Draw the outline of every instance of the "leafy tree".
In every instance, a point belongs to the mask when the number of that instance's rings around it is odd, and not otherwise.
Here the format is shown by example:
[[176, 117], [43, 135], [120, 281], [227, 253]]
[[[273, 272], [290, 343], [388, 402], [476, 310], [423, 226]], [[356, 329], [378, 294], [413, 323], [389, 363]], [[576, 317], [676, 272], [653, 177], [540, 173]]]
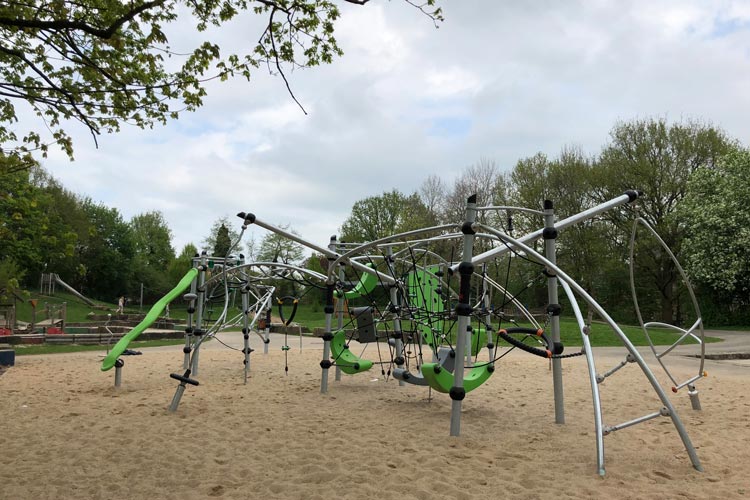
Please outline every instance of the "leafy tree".
[[[231, 229], [234, 227], [227, 216], [223, 216], [214, 222], [210, 231], [209, 235], [204, 238], [203, 243], [205, 248], [212, 252], [214, 256], [224, 257], [232, 244], [238, 241], [240, 235], [238, 231]], [[232, 251], [237, 251], [237, 246]], [[215, 253], [218, 251], [222, 253]]]
[[23, 292], [20, 284], [23, 280], [25, 272], [21, 266], [14, 260], [8, 257], [5, 257], [0, 260], [0, 303], [14, 303], [18, 295]]
[[174, 251], [171, 245], [171, 232], [162, 214], [156, 210], [134, 216], [131, 220], [129, 225], [132, 233], [133, 243], [133, 257], [132, 261], [133, 279], [135, 283], [144, 285], [144, 301], [151, 302], [163, 296], [173, 285], [165, 271], [174, 258]]
[[168, 282], [173, 286], [177, 284], [180, 280], [192, 267], [192, 260], [198, 253], [196, 246], [191, 243], [187, 243], [183, 248], [179, 255], [175, 259], [171, 261], [167, 269]]
[[377, 196], [368, 197], [354, 203], [350, 216], [346, 219], [341, 228], [341, 240], [345, 242], [367, 242], [379, 239], [399, 232], [399, 228], [405, 227], [408, 214], [405, 209], [407, 198], [400, 192], [395, 189]]
[[135, 256], [139, 259], [140, 264], [155, 268], [163, 271], [174, 258], [174, 250], [171, 245], [172, 233], [166, 222], [162, 213], [158, 211], [150, 211], [131, 217], [130, 226], [132, 231]]
[[[77, 121], [90, 131], [94, 139], [103, 132], [117, 131], [124, 122], [143, 128], [177, 118], [182, 110], [192, 111], [203, 104], [206, 81], [214, 79], [226, 80], [235, 76], [249, 79], [256, 68], [263, 66], [280, 75], [290, 89], [283, 68], [309, 67], [332, 62], [333, 57], [343, 55], [334, 35], [335, 22], [341, 14], [338, 5], [330, 0], [137, 0], [126, 2], [115, 0], [21, 0], [0, 3], [0, 144], [16, 145], [15, 154], [37, 149], [46, 154], [50, 138], [72, 157], [72, 140], [63, 127], [65, 121]], [[249, 36], [258, 42], [234, 44], [245, 49], [235, 53], [225, 51], [205, 34], [209, 28], [226, 26], [233, 21], [242, 22], [241, 14], [247, 11], [264, 18], [262, 33]], [[165, 33], [178, 22], [181, 26], [192, 25], [198, 33], [190, 47], [173, 48]], [[20, 132], [13, 125], [20, 114], [15, 106], [25, 102], [41, 123], [30, 131]], [[442, 20], [440, 9], [434, 7], [435, 0], [416, 6], [435, 21]], [[51, 131], [51, 138], [42, 137], [38, 130], [46, 128]], [[347, 3], [362, 5], [370, 0], [342, 0]]]
[[79, 236], [77, 256], [83, 266], [83, 275], [78, 286], [80, 293], [104, 300], [111, 300], [125, 291], [133, 297], [139, 293], [140, 283], [133, 281], [132, 266], [134, 247], [132, 231], [117, 209], [110, 208], [85, 199], [83, 208], [88, 220], [88, 227], [86, 233]]
[[750, 304], [750, 229], [747, 222], [747, 205], [750, 198], [750, 150], [741, 150], [727, 155], [712, 168], [706, 167], [697, 169], [690, 177], [686, 198], [679, 207], [679, 214], [687, 232], [682, 253], [686, 256], [685, 265], [691, 277], [734, 307]]
[[[680, 252], [686, 229], [679, 224], [675, 212], [679, 204], [685, 198], [689, 176], [700, 167], [714, 167], [721, 156], [737, 148], [736, 142], [730, 139], [720, 129], [695, 121], [668, 125], [665, 119], [648, 119], [617, 123], [610, 134], [611, 142], [603, 148], [594, 170], [594, 184], [597, 201], [603, 201], [620, 195], [629, 189], [640, 189], [645, 193], [638, 205], [639, 214], [654, 228], [674, 252]], [[658, 292], [660, 305], [658, 316], [662, 321], [669, 322], [679, 318], [678, 274], [671, 259], [655, 245], [646, 246], [638, 244], [638, 274], [645, 277]], [[623, 229], [622, 234], [626, 234], [624, 211], [611, 211], [604, 214]]]
[[[300, 264], [304, 257], [304, 249], [300, 244], [276, 233], [268, 233], [263, 238], [259, 246], [256, 256], [256, 260], [260, 262], [278, 262], [288, 264]], [[289, 229], [289, 225], [279, 225], [280, 228], [293, 234], [298, 235], [295, 231]]]
[[219, 228], [216, 234], [216, 240], [214, 246], [213, 255], [218, 256], [226, 256], [228, 253], [232, 244], [232, 242], [229, 234], [229, 230], [223, 223]]
[[58, 255], [70, 240], [69, 233], [66, 237], [64, 226], [57, 225], [56, 213], [49, 211], [51, 197], [34, 182], [42, 171], [38, 165], [18, 167], [23, 163], [17, 158], [0, 154], [0, 256], [12, 258], [24, 268], [26, 277], [32, 284], [38, 281], [39, 274], [45, 267], [50, 255]]
[[[44, 271], [58, 273], [66, 282], [75, 283], [82, 275], [82, 266], [75, 254], [80, 234], [87, 233], [88, 223], [87, 216], [83, 209], [83, 200], [78, 196], [65, 188], [55, 179], [41, 169], [31, 169], [32, 182], [46, 195], [40, 199], [40, 208], [50, 220], [45, 230], [44, 247]], [[36, 283], [39, 277], [37, 272], [33, 272], [30, 277]]]
[[[596, 203], [591, 195], [593, 162], [578, 147], [565, 147], [557, 158], [550, 159], [542, 153], [518, 161], [510, 176], [512, 187], [512, 205], [542, 210], [546, 199], [552, 201], [557, 220], [585, 211]], [[613, 281], [609, 275], [610, 266], [621, 266], [625, 249], [612, 246], [611, 225], [591, 218], [561, 231], [556, 241], [557, 261], [567, 272], [587, 289], [597, 294], [605, 307], [610, 305], [601, 298], [609, 295], [602, 287], [613, 287]], [[543, 228], [542, 217], [515, 213], [512, 217], [517, 236]], [[536, 249], [543, 253], [543, 240], [538, 240]]]

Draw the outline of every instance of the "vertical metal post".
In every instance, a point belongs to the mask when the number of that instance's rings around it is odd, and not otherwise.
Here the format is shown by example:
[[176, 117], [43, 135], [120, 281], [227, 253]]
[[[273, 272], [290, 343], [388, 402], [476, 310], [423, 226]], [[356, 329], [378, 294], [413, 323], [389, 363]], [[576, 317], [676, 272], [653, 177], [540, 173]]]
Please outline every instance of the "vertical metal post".
[[264, 332], [264, 354], [268, 354], [269, 350], [270, 339], [271, 317], [272, 310], [270, 304], [265, 312], [266, 316], [266, 322]]
[[[399, 312], [393, 317], [393, 333], [396, 355], [396, 360], [397, 366], [401, 360], [400, 368], [405, 366], [405, 352], [403, 340], [403, 334], [401, 326]], [[390, 285], [389, 298], [392, 307], [396, 310], [401, 310], [394, 308], [398, 308], [398, 291], [396, 285]], [[392, 269], [393, 250], [391, 246], [388, 246], [386, 250], [386, 257], [388, 260], [388, 265], [389, 269]], [[404, 386], [405, 382], [399, 378], [398, 384], [400, 386]]]
[[[337, 326], [337, 331], [343, 329], [343, 323], [344, 305], [345, 297], [342, 295], [336, 304]], [[343, 266], [340, 266], [338, 270], [338, 277], [340, 282], [343, 282], [345, 278], [345, 272]], [[329, 249], [334, 252], [337, 252], [337, 242], [335, 238], [330, 239]], [[341, 381], [341, 370], [340, 366], [336, 365], [335, 370], [335, 381]]]
[[[555, 347], [560, 346], [560, 324], [559, 317], [561, 310], [558, 297], [558, 285], [557, 278], [552, 269], [547, 269], [548, 303], [548, 313], [550, 317], [550, 325], [549, 329], [550, 339]], [[545, 256], [550, 263], [556, 266], [556, 246], [557, 230], [555, 226], [555, 219], [553, 202], [549, 200], [544, 200], [544, 222], [545, 226], [542, 233], [545, 249]], [[555, 422], [560, 425], [565, 423], [562, 368], [561, 359], [553, 357], [552, 363], [555, 416]]]
[[324, 342], [323, 353], [321, 364], [322, 371], [321, 378], [321, 393], [327, 393], [328, 387], [328, 373], [331, 366], [330, 354], [331, 350], [331, 341], [333, 337], [332, 331], [333, 303], [333, 295], [334, 283], [328, 283], [327, 298], [325, 309], [325, 332], [323, 338]]
[[249, 290], [248, 286], [243, 286], [241, 293], [241, 299], [243, 315], [243, 327], [242, 331], [243, 335], [244, 370], [244, 384], [247, 384], [247, 382], [250, 366], [250, 357], [249, 334]]
[[[324, 343], [322, 359], [320, 364], [322, 369], [321, 380], [321, 393], [327, 393], [328, 387], [328, 372], [332, 364], [330, 358], [332, 334], [332, 318], [334, 310], [333, 304], [335, 283], [333, 280], [335, 270], [329, 269], [328, 274], [329, 278], [327, 282], [325, 313], [325, 330], [323, 338]], [[329, 268], [333, 264], [336, 245], [336, 235], [330, 237], [329, 248], [332, 253], [328, 257]]]
[[458, 302], [456, 306], [456, 313], [458, 318], [456, 348], [456, 365], [454, 371], [454, 384], [449, 393], [452, 400], [451, 413], [450, 436], [460, 436], [460, 422], [462, 402], [465, 396], [465, 390], [463, 385], [464, 371], [463, 363], [467, 329], [471, 312], [471, 279], [474, 267], [472, 263], [474, 237], [475, 231], [472, 226], [476, 219], [476, 193], [467, 199], [465, 221], [462, 227], [463, 241], [462, 261], [458, 268], [460, 280]]
[[489, 293], [487, 281], [486, 282], [487, 266], [485, 262], [482, 268], [482, 279], [483, 306], [485, 314], [484, 319], [485, 324], [486, 344], [488, 348], [489, 362], [494, 361], [495, 351], [495, 347], [493, 341], [491, 325], [491, 315], [490, 310], [491, 298]]
[[[203, 324], [203, 313], [205, 297], [205, 291], [206, 271], [208, 263], [205, 250], [201, 256], [199, 269], [199, 273], [197, 279], [197, 288], [196, 315], [194, 333], [202, 337], [204, 333], [202, 328]], [[198, 376], [199, 366], [199, 356], [201, 341], [196, 341], [196, 346], [192, 355], [191, 365], [190, 369], [193, 376]]]

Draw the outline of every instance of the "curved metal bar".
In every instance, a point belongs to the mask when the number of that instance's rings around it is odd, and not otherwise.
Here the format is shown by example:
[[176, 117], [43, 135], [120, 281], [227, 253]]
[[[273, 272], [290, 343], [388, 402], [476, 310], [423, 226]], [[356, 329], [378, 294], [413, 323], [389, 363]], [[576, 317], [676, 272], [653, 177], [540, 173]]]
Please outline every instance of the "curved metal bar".
[[[288, 264], [276, 262], [251, 262], [227, 269], [226, 274], [242, 272], [255, 268], [264, 268], [262, 267], [287, 269], [309, 275], [325, 284], [327, 277], [319, 272], [291, 264]], [[212, 285], [222, 279], [221, 273], [219, 275], [211, 277], [205, 284], [207, 286]]]
[[[645, 219], [637, 217], [634, 221], [630, 239], [629, 258], [630, 285], [636, 314], [640, 325], [648, 341], [652, 351], [667, 375], [673, 383], [675, 388], [682, 387], [687, 384], [678, 383], [662, 360], [662, 358], [686, 339], [689, 334], [698, 340], [700, 347], [700, 358], [698, 370], [698, 375], [702, 376], [704, 372], [705, 352], [705, 336], [701, 312], [691, 284], [684, 270], [671, 250], [664, 241]], [[681, 330], [684, 334], [678, 340], [662, 353], [658, 353], [648, 332], [647, 324], [643, 320], [637, 297], [635, 286], [634, 255], [635, 240], [638, 224], [643, 225], [667, 253], [678, 271], [688, 291], [697, 319], [693, 326], [687, 331]], [[701, 338], [697, 338], [691, 332], [698, 326]]]
[[355, 267], [356, 261], [351, 261], [351, 256], [360, 253], [364, 253], [364, 251], [397, 240], [434, 232], [442, 231], [450, 229], [453, 230], [460, 226], [456, 224], [446, 224], [444, 225], [436, 226], [409, 231], [386, 237], [363, 244], [340, 255], [329, 265], [328, 278], [328, 282], [334, 282], [333, 274], [337, 268], [337, 264], [342, 262], [349, 263], [358, 270], [372, 274], [377, 274], [380, 279], [390, 284], [396, 283], [391, 276], [381, 273], [362, 264]]
[[593, 308], [606, 323], [614, 330], [630, 353], [638, 364], [659, 398], [666, 408], [688, 454], [694, 468], [699, 471], [703, 469], [694, 447], [686, 430], [677, 412], [653, 373], [648, 366], [643, 358], [627, 336], [601, 305], [576, 282], [561, 269], [546, 258], [524, 243], [494, 229], [475, 223], [475, 225], [495, 234], [501, 239], [525, 252], [527, 256], [543, 264], [553, 271], [560, 280], [564, 280], [576, 293], [580, 297]]
[[560, 280], [560, 284], [569, 300], [582, 337], [589, 375], [594, 409], [594, 421], [596, 436], [597, 464], [598, 472], [601, 476], [605, 475], [604, 456], [604, 446], [603, 437], [604, 435], [601, 402], [595, 364], [589, 336], [588, 328], [585, 323], [583, 316], [574, 294], [567, 282]]

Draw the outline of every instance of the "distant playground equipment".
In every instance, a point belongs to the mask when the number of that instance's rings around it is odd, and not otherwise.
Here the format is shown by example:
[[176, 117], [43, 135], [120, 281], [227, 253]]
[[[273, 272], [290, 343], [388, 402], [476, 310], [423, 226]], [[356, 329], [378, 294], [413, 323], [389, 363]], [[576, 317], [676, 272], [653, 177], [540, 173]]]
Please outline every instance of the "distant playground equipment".
[[90, 299], [89, 299], [61, 279], [57, 273], [42, 273], [40, 281], [40, 289], [42, 294], [51, 296], [55, 294], [56, 285], [60, 285], [66, 290], [87, 304], [93, 307], [97, 304]]
[[[399, 385], [414, 384], [451, 397], [450, 435], [459, 437], [462, 404], [468, 393], [488, 382], [503, 356], [516, 349], [546, 359], [551, 365], [555, 423], [565, 424], [562, 359], [585, 356], [591, 386], [598, 473], [604, 475], [604, 435], [660, 417], [669, 417], [695, 469], [703, 469], [680, 417], [650, 368], [623, 331], [591, 295], [556, 264], [556, 239], [560, 231], [617, 207], [637, 201], [640, 193], [630, 190], [623, 195], [560, 221], [556, 220], [553, 203], [545, 200], [543, 210], [502, 206], [478, 207], [475, 196], [468, 197], [463, 221], [405, 232], [363, 244], [343, 244], [332, 237], [325, 248], [243, 212], [237, 214], [243, 221], [241, 236], [251, 223], [303, 245], [324, 256], [326, 275], [280, 263], [245, 263], [241, 258], [220, 260], [203, 254], [194, 260], [194, 267], [165, 298], [166, 303], [188, 290], [182, 297], [190, 304], [182, 373], [169, 375], [180, 383], [168, 409], [175, 412], [188, 385], [198, 386], [198, 359], [201, 343], [226, 327], [242, 325], [245, 382], [250, 366], [250, 333], [258, 333], [267, 350], [270, 313], [278, 279], [292, 280], [304, 290], [324, 288], [326, 297], [320, 391], [329, 391], [329, 371], [334, 366], [337, 381], [342, 374], [355, 375], [379, 367], [381, 375], [398, 379]], [[618, 424], [605, 426], [599, 385], [629, 364], [637, 364], [661, 405], [655, 412]], [[578, 303], [583, 303], [608, 325], [628, 352], [622, 362], [601, 374], [597, 369], [589, 337], [591, 332]], [[679, 329], [680, 341], [660, 352], [652, 345], [652, 350], [672, 381], [674, 393], [687, 385], [694, 410], [701, 409], [694, 383], [704, 375], [702, 357], [697, 375], [682, 383], [674, 380], [662, 359], [688, 338], [698, 342], [703, 355], [703, 333], [700, 312], [695, 304], [696, 322], [687, 330]], [[567, 300], [584, 346], [578, 352], [565, 352], [560, 337], [560, 289]], [[532, 314], [521, 301], [522, 294], [537, 284], [546, 285], [546, 308], [543, 316]], [[537, 271], [525, 288], [509, 291], [510, 267], [522, 261]], [[512, 236], [511, 213], [544, 220], [542, 228], [520, 237]], [[300, 296], [276, 297], [282, 321], [291, 322]], [[102, 370], [109, 370], [117, 361], [118, 355], [137, 334], [136, 330], [119, 342], [102, 364]], [[508, 213], [508, 226], [500, 230], [483, 221], [492, 219], [478, 215]], [[208, 305], [215, 301], [224, 305], [214, 322], [207, 321]], [[487, 269], [502, 260], [507, 263], [504, 280]], [[232, 317], [228, 311], [240, 294], [241, 312]], [[656, 325], [640, 321], [645, 331]], [[258, 328], [265, 319], [265, 336]], [[354, 339], [363, 347], [354, 352]], [[684, 286], [691, 287], [683, 273]]]

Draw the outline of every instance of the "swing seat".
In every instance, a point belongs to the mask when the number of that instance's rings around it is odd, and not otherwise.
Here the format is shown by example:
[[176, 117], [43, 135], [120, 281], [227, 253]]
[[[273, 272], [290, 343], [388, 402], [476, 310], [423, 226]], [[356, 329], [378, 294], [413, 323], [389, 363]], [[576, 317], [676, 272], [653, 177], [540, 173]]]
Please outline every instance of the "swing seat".
[[[454, 384], [454, 374], [449, 371], [444, 369], [437, 363], [424, 363], [421, 368], [422, 374], [432, 388], [438, 392], [449, 393]], [[465, 375], [463, 382], [463, 386], [466, 392], [472, 391], [487, 381], [494, 371], [494, 366], [489, 363], [484, 365], [472, 368], [470, 372]]]
[[355, 374], [369, 370], [373, 365], [372, 361], [360, 358], [351, 352], [346, 344], [346, 336], [344, 330], [339, 330], [334, 334], [334, 338], [331, 342], [331, 356], [337, 366], [346, 374]]

